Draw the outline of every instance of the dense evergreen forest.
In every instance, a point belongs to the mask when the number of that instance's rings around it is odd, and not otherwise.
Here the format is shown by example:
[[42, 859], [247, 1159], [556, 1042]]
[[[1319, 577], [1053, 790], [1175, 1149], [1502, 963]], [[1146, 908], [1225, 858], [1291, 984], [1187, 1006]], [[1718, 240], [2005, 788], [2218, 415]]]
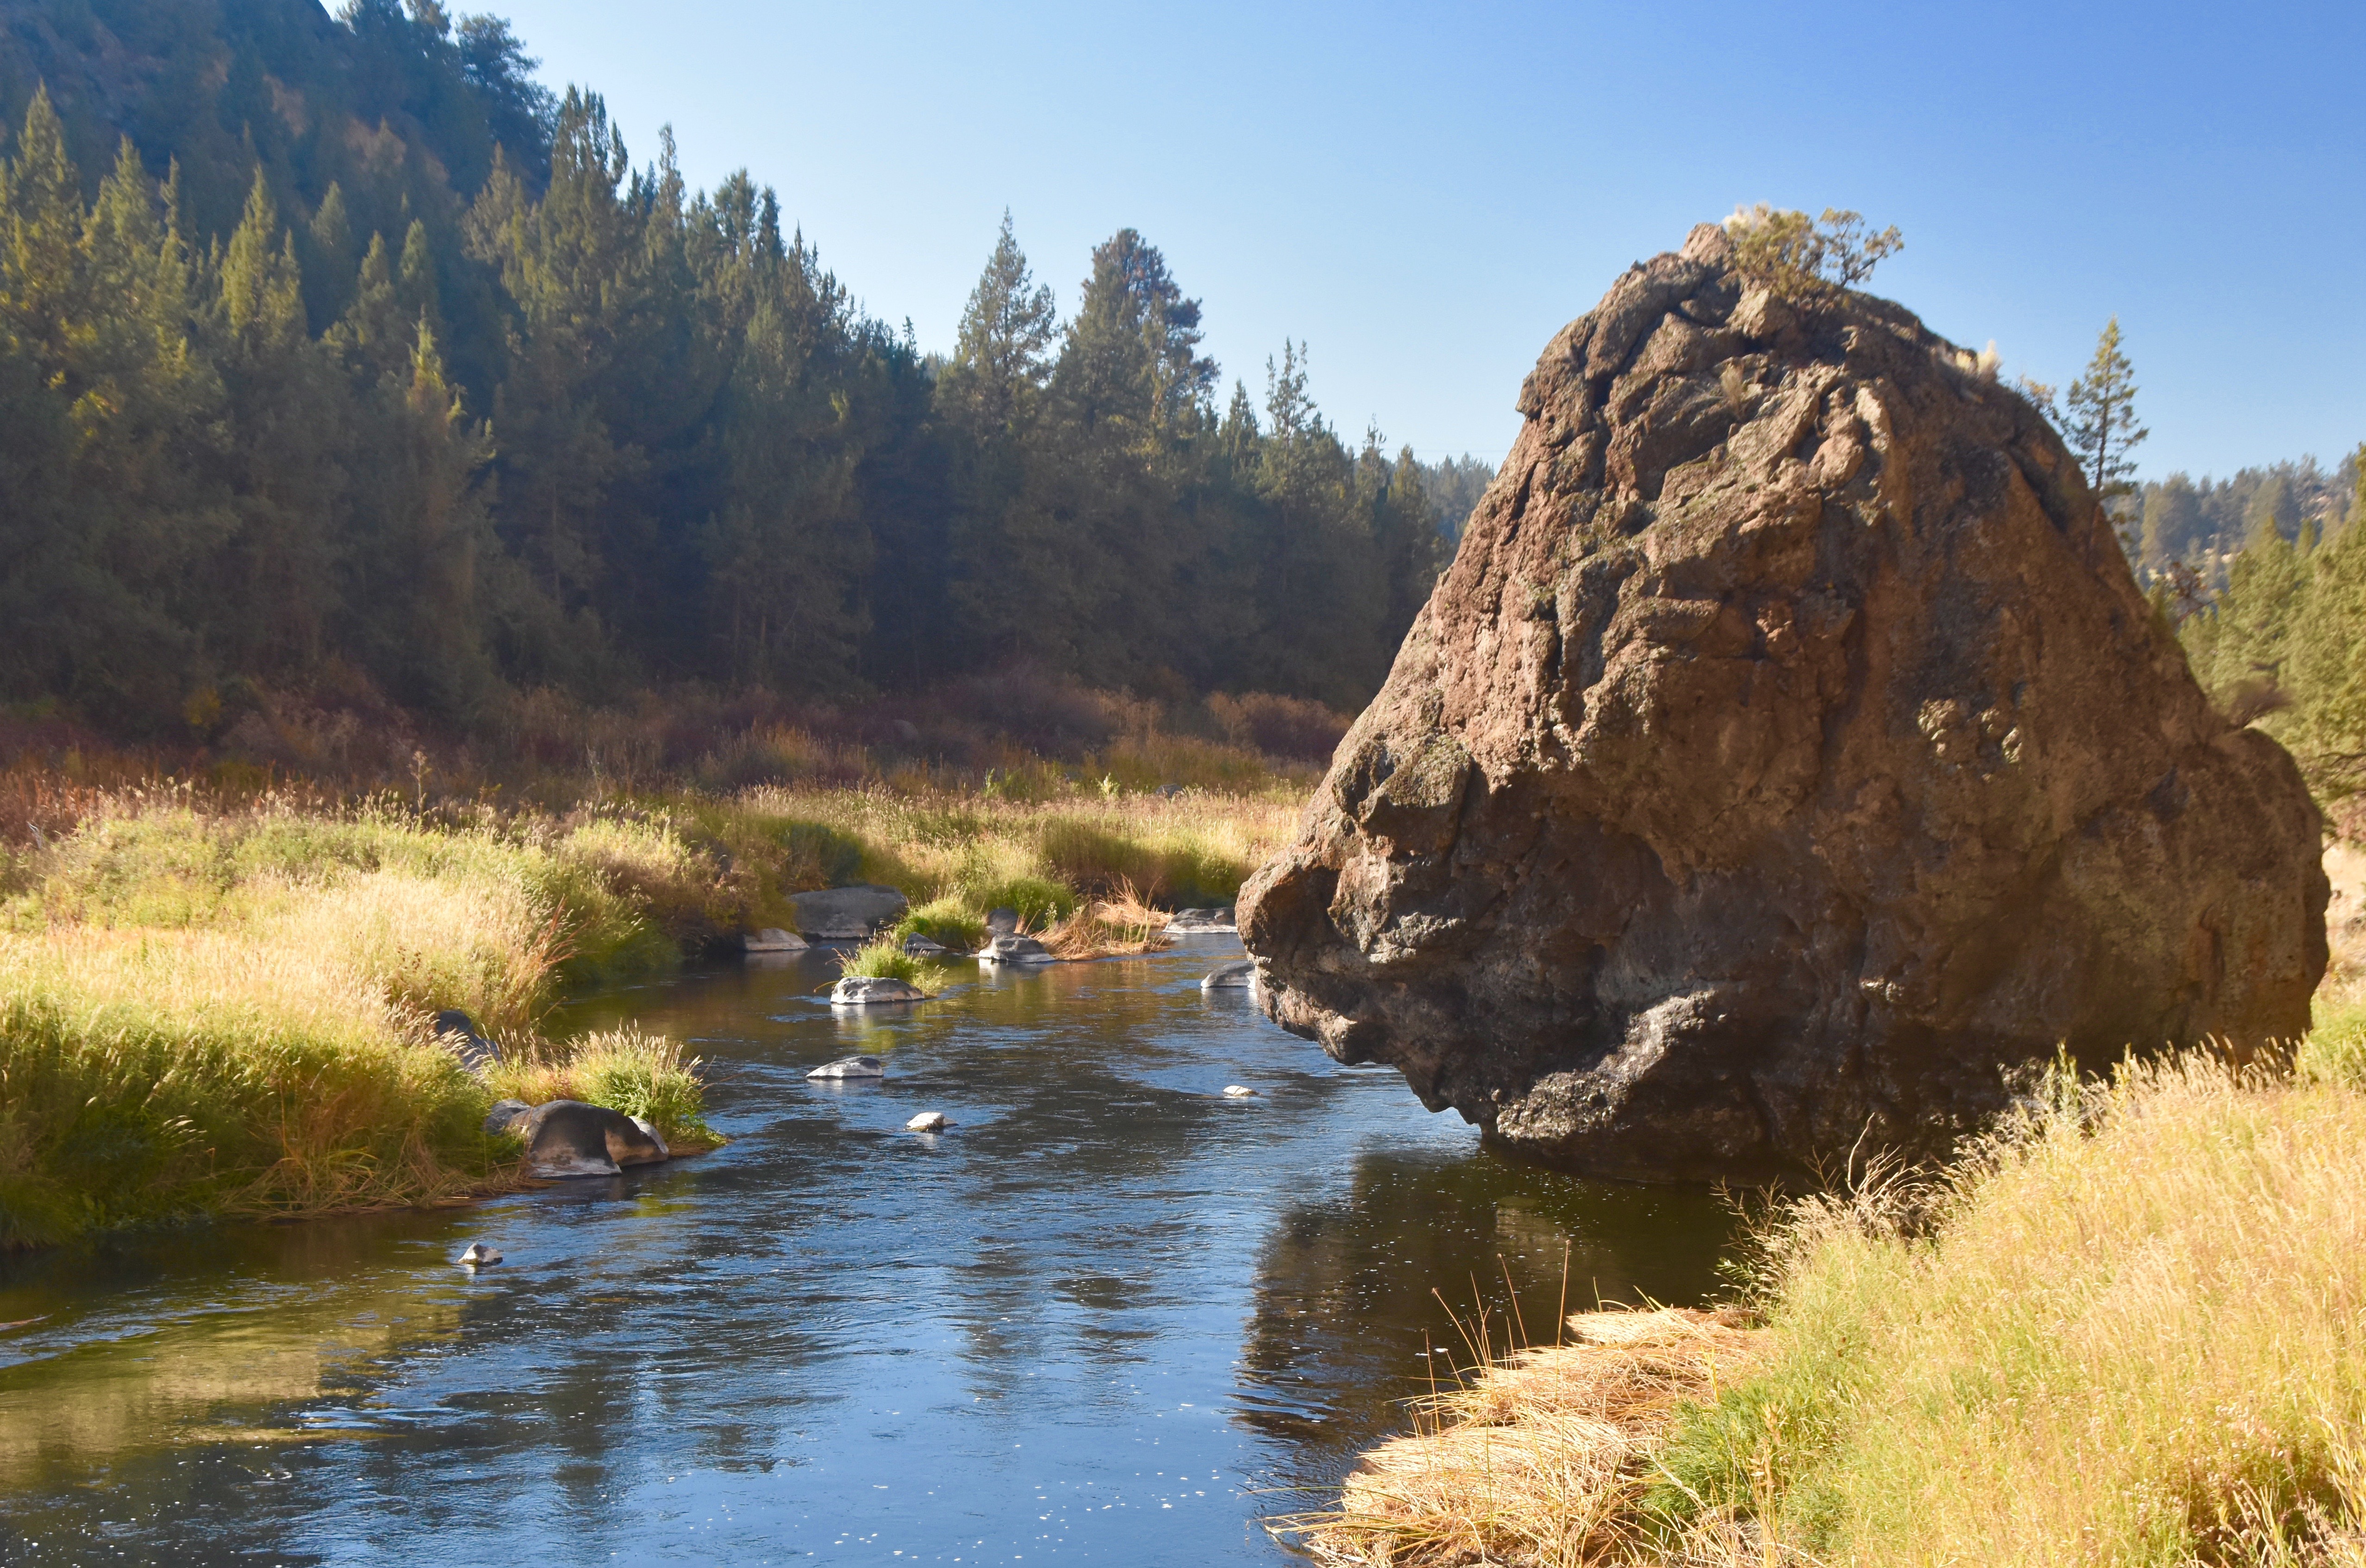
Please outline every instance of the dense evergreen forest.
[[850, 697], [1015, 661], [1155, 697], [1261, 689], [1357, 707], [1377, 685], [1488, 473], [1342, 438], [1308, 398], [1303, 350], [1283, 344], [1256, 398], [1200, 353], [1200, 309], [1144, 236], [1121, 229], [1089, 256], [1080, 305], [1063, 321], [1006, 219], [947, 354], [861, 312], [770, 190], [739, 174], [708, 192], [686, 189], [670, 140], [637, 166], [593, 93], [548, 93], [506, 24], [416, 0], [352, 0], [332, 18], [310, 0], [0, 0], [0, 697], [135, 733], [206, 732], [258, 692], [359, 680], [400, 704], [464, 727], [521, 689], [553, 687], [595, 703], [674, 682]]

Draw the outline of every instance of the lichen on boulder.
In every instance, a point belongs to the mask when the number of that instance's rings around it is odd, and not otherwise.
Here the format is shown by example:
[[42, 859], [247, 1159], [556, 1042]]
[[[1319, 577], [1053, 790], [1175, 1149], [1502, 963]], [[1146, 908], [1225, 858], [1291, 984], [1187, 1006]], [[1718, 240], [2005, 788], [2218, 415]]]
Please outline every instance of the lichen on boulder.
[[1244, 889], [1240, 922], [1270, 1015], [1344, 1060], [1392, 1062], [1432, 1110], [1451, 1106], [1507, 1146], [1579, 1170], [1637, 1178], [1754, 1177], [1840, 1163], [1882, 1148], [1934, 1153], [2004, 1103], [2009, 1070], [2064, 1045], [2087, 1063], [2214, 1037], [2241, 1051], [2300, 1034], [2327, 956], [2318, 815], [2291, 759], [2268, 737], [2215, 713], [2134, 579], [2079, 466], [2035, 408], [1898, 306], [1853, 291], [1786, 303], [1735, 273], [1721, 231], [1704, 224], [1683, 249], [1638, 266], [1550, 342], [1518, 398], [1527, 422], [1375, 700], [1346, 735], [1294, 842]]

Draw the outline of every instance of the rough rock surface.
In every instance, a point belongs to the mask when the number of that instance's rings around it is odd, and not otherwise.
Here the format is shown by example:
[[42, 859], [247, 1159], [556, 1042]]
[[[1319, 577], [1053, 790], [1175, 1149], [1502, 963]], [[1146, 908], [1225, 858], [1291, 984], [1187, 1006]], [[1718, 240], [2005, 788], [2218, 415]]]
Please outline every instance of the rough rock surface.
[[1504, 1144], [1576, 1169], [1636, 1178], [1748, 1177], [1841, 1161], [1876, 1148], [1933, 1152], [2003, 1102], [2006, 1070], [2067, 1045], [2086, 1062], [2217, 1036], [2242, 1048], [2301, 1032], [2327, 956], [2318, 817], [2290, 758], [2270, 739], [2214, 713], [2139, 592], [2077, 464], [2034, 407], [1897, 306], [1856, 293], [1791, 308], [1733, 274], [1719, 230], [1703, 225], [1678, 252], [1639, 265], [1549, 344], [1518, 399], [1527, 423], [1375, 700], [1344, 740], [1293, 844], [1251, 879], [1240, 908], [1266, 1010], [1342, 1060], [1391, 1062], [1432, 1110], [1452, 1106]]

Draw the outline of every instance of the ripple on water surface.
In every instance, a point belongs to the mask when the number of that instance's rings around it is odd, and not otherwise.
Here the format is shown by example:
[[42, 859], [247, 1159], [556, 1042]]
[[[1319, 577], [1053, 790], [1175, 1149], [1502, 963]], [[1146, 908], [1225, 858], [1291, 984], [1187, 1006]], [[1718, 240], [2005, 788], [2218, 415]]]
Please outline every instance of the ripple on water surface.
[[[1707, 1195], [1593, 1184], [1499, 1159], [1455, 1118], [1426, 1115], [1393, 1071], [1341, 1068], [1257, 1016], [1242, 991], [1201, 992], [1199, 976], [1238, 952], [1231, 938], [1200, 937], [1154, 958], [986, 976], [935, 1002], [875, 1016], [830, 1012], [814, 992], [835, 971], [826, 953], [614, 993], [573, 1008], [569, 1029], [629, 1017], [688, 1039], [706, 1063], [722, 1151], [611, 1180], [580, 1182], [468, 1210], [202, 1231], [0, 1263], [0, 1321], [39, 1320], [0, 1336], [0, 1561], [363, 1562], [546, 1561], [1224, 1563], [1282, 1560], [1256, 1520], [1322, 1502], [1359, 1448], [1393, 1428], [1455, 1328], [1434, 1292], [1504, 1310], [1507, 1270], [1529, 1328], [1549, 1336], [1557, 1298], [1694, 1300], [1708, 1291], [1726, 1219]], [[808, 1082], [808, 1068], [858, 1051], [888, 1062], [884, 1081]], [[476, 1239], [507, 1258], [472, 1278], [449, 1260]], [[951, 1119], [941, 1134], [904, 1130], [921, 1110]]]

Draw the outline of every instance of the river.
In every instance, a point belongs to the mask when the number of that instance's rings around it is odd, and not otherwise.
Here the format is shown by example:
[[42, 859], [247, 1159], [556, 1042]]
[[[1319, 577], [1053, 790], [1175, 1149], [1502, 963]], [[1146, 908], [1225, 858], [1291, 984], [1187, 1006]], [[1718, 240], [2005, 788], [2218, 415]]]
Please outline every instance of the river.
[[[1289, 1562], [1259, 1519], [1324, 1504], [1358, 1450], [1394, 1428], [1456, 1335], [1445, 1306], [1507, 1308], [1507, 1270], [1527, 1329], [1549, 1338], [1559, 1299], [1694, 1301], [1708, 1294], [1729, 1225], [1709, 1195], [1593, 1183], [1504, 1160], [1455, 1117], [1427, 1115], [1391, 1070], [1343, 1068], [1260, 1018], [1242, 991], [1201, 992], [1200, 976], [1239, 953], [1232, 937], [1195, 936], [1157, 956], [982, 977], [930, 1003], [871, 1017], [832, 1013], [815, 993], [835, 969], [820, 952], [595, 996], [558, 1020], [566, 1030], [629, 1019], [694, 1043], [724, 1149], [611, 1180], [577, 1182], [459, 1210], [197, 1229], [1, 1260], [0, 1345], [0, 1562], [726, 1562], [1207, 1564]], [[887, 1060], [884, 1081], [829, 1086], [805, 1079], [811, 1066], [859, 1050]], [[507, 1260], [472, 1277], [450, 1260], [474, 1240]], [[952, 1119], [939, 1135], [902, 1130], [924, 1109]]]

